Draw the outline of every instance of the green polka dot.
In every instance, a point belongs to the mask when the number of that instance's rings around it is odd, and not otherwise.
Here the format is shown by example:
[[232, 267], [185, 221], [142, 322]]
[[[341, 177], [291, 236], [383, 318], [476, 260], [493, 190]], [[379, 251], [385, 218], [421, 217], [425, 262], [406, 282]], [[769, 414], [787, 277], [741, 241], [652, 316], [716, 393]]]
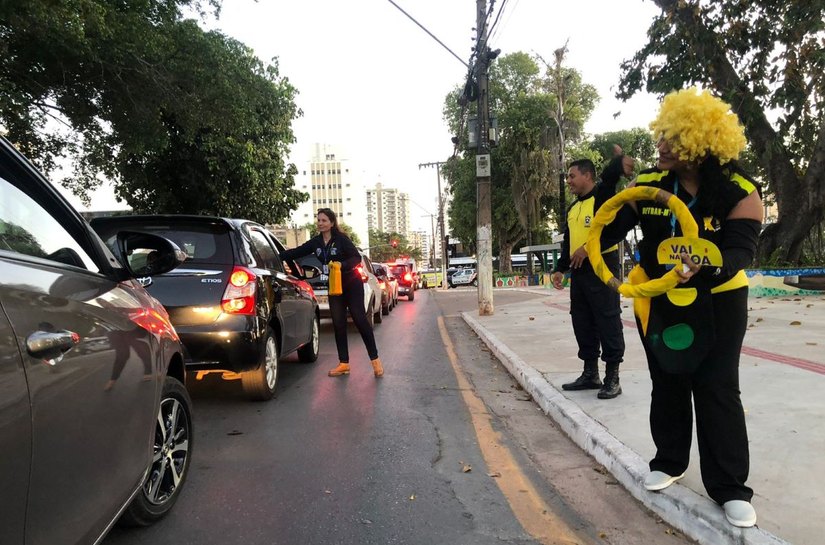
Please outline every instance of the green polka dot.
[[682, 323], [666, 328], [662, 333], [662, 338], [665, 345], [672, 350], [683, 350], [688, 348], [693, 344], [694, 338], [694, 333], [691, 327], [688, 324]]

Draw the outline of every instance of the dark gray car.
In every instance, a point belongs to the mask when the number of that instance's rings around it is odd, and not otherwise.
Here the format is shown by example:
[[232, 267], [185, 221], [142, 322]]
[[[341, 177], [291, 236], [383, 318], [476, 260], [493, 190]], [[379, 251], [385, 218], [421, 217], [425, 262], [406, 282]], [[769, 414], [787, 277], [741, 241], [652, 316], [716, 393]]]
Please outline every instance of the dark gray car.
[[137, 270], [121, 265], [73, 208], [5, 139], [0, 138], [0, 453], [0, 541], [5, 544], [95, 543], [123, 513], [132, 524], [147, 524], [165, 515], [178, 497], [189, 467], [192, 434], [191, 403], [182, 382], [184, 378], [182, 347], [163, 307], [133, 278], [173, 269], [185, 256], [175, 245], [159, 236], [120, 232], [118, 242], [126, 255], [153, 255], [154, 261]]

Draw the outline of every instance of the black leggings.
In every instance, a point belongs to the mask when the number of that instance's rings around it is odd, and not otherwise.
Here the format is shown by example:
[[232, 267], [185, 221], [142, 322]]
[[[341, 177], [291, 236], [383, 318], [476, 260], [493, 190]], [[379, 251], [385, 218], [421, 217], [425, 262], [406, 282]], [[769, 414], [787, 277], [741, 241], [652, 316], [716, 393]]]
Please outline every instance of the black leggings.
[[342, 296], [329, 296], [330, 311], [333, 323], [336, 345], [340, 363], [349, 363], [347, 332], [347, 308], [363, 340], [370, 360], [378, 359], [378, 353], [372, 328], [367, 319], [364, 304], [364, 290], [363, 283], [359, 279], [344, 283]]
[[662, 370], [651, 353], [646, 354], [653, 386], [650, 416], [650, 425], [657, 452], [649, 467], [673, 476], [683, 473], [688, 465], [692, 438], [693, 414], [695, 410], [701, 474], [705, 488], [712, 499], [721, 504], [731, 500], [751, 500], [754, 491], [745, 484], [749, 471], [749, 453], [745, 417], [740, 398], [739, 379], [739, 361], [741, 348], [747, 325], [747, 287], [712, 295], [714, 320], [717, 325], [717, 337], [710, 352], [692, 374], [671, 374]]

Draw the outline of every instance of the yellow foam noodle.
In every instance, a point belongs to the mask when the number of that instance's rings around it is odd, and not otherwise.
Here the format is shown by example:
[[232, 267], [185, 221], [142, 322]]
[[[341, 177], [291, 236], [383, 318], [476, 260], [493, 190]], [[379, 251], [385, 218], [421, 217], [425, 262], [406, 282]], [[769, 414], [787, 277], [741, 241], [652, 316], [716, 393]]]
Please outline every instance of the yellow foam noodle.
[[604, 203], [597, 212], [592, 223], [585, 248], [590, 262], [597, 276], [606, 284], [625, 297], [651, 297], [665, 293], [678, 285], [680, 278], [675, 267], [659, 278], [645, 281], [639, 284], [621, 283], [608, 268], [602, 256], [600, 238], [605, 226], [612, 222], [621, 207], [629, 201], [652, 200], [669, 208], [678, 220], [685, 238], [698, 240], [698, 227], [686, 204], [669, 192], [652, 186], [644, 185], [625, 189]]
[[[650, 297], [635, 297], [633, 302], [634, 306], [634, 314], [639, 320], [642, 328], [642, 332], [645, 336], [649, 320], [651, 301]], [[641, 265], [637, 265], [628, 273], [628, 279], [631, 285], [638, 285], [650, 281]]]
[[682, 264], [681, 257], [681, 253], [687, 253], [695, 264], [702, 266], [722, 267], [722, 257], [721, 252], [717, 246], [710, 241], [703, 239], [683, 236], [681, 237], [672, 237], [665, 240], [660, 243], [657, 249], [657, 260], [659, 264], [665, 265], [669, 264], [678, 265]]

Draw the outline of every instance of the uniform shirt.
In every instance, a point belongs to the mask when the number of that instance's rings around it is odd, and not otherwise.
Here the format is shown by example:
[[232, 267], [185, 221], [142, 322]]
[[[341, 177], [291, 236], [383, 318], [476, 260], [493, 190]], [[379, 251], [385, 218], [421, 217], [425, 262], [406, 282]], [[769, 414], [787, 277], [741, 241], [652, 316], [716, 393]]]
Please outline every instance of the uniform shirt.
[[288, 250], [281, 254], [281, 258], [285, 260], [293, 260], [307, 255], [314, 254], [323, 266], [327, 266], [332, 261], [341, 262], [342, 277], [343, 281], [356, 278], [360, 281], [360, 275], [354, 274], [355, 269], [361, 262], [361, 255], [350, 239], [342, 234], [333, 234], [329, 242], [324, 244], [323, 237], [320, 233], [302, 245], [296, 248]]
[[[656, 254], [658, 246], [662, 241], [673, 236], [683, 236], [679, 222], [671, 222], [672, 214], [670, 209], [653, 201], [636, 201], [638, 219], [644, 237], [639, 243], [640, 263], [649, 278], [659, 278], [667, 272], [665, 266], [658, 263]], [[757, 189], [756, 184], [739, 172], [727, 171], [728, 177], [726, 185], [720, 189], [718, 198], [721, 200], [720, 217], [702, 215], [697, 205], [691, 205], [689, 209], [699, 228], [699, 237], [710, 241], [718, 246], [727, 217], [732, 209], [743, 199]], [[674, 173], [653, 168], [641, 172], [636, 180], [637, 186], [653, 186], [676, 194], [686, 205], [695, 199], [681, 187]], [[709, 279], [712, 293], [748, 286], [748, 281], [743, 269], [729, 279]]]
[[[619, 178], [617, 176], [607, 178], [596, 184], [594, 188], [587, 194], [577, 198], [567, 211], [567, 222], [558, 265], [555, 267], [555, 271], [564, 273], [570, 270], [570, 258], [577, 249], [586, 243], [594, 216], [603, 203], [615, 195], [616, 191], [616, 184]], [[617, 245], [613, 245], [602, 252], [606, 263], [610, 266], [612, 264], [618, 264], [618, 258]], [[592, 267], [587, 258], [579, 270], [588, 270], [592, 272]]]

